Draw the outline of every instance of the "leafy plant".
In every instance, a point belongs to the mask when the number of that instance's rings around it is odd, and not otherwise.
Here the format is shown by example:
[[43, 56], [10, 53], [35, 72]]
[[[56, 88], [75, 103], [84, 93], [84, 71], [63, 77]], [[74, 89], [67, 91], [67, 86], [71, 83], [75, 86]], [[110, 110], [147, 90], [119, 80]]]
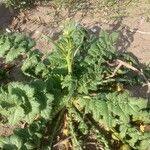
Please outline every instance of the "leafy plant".
[[[41, 144], [41, 139], [44, 138], [42, 132], [44, 132], [46, 128], [44, 122], [41, 120], [34, 122], [27, 128], [25, 129], [15, 129], [14, 134], [9, 137], [3, 138], [1, 138], [1, 146], [4, 145], [3, 149], [13, 149], [11, 150], [20, 149], [26, 149], [24, 150], [32, 149], [36, 149], [40, 148]], [[42, 148], [46, 148], [48, 147], [44, 147], [44, 145], [43, 144]]]
[[[98, 38], [93, 34], [89, 34], [86, 29], [85, 29], [73, 22], [71, 22], [64, 27], [63, 33], [54, 45], [55, 47], [48, 57], [37, 51], [26, 50], [26, 59], [23, 63], [21, 68], [23, 73], [31, 79], [25, 83], [13, 82], [1, 88], [0, 97], [0, 105], [1, 109], [0, 113], [7, 119], [7, 123], [12, 124], [27, 124], [23, 128], [15, 130], [13, 135], [0, 138], [0, 147], [4, 149], [51, 149], [62, 142], [54, 140], [57, 135], [63, 138], [67, 137], [72, 149], [76, 150], [84, 149], [85, 145], [84, 137], [94, 135], [97, 142], [101, 147], [100, 149], [108, 150], [113, 148], [113, 145], [117, 142], [117, 149], [125, 147], [129, 149], [138, 149], [145, 150], [150, 145], [150, 134], [141, 128], [150, 124], [150, 114], [149, 109], [147, 106], [147, 100], [133, 97], [130, 93], [126, 92], [125, 87], [127, 85], [131, 85], [142, 84], [147, 76], [149, 68], [145, 69], [147, 75], [143, 77], [139, 72], [138, 67], [138, 61], [128, 53], [121, 53], [116, 50], [115, 45], [117, 40], [118, 34], [114, 33], [110, 34], [104, 31], [101, 32]], [[120, 65], [120, 62], [127, 62], [126, 66]]]
[[[37, 118], [41, 118], [41, 117], [47, 120], [48, 119], [49, 120], [50, 119], [49, 117], [51, 114], [51, 105], [53, 100], [53, 96], [50, 94], [44, 89], [40, 88], [40, 92], [39, 90], [35, 88], [32, 88], [32, 84], [30, 85], [25, 85], [20, 83], [14, 82], [13, 84], [13, 82], [9, 84], [6, 90], [2, 89], [1, 92], [0, 97], [1, 95], [1, 114], [7, 117], [9, 124], [13, 125], [19, 123], [19, 121], [24, 121], [30, 124], [31, 123]], [[44, 86], [42, 82], [40, 83], [39, 81], [38, 85], [41, 84], [40, 87]], [[42, 98], [42, 101], [39, 101], [40, 97]], [[36, 83], [34, 83], [34, 87], [36, 86]]]
[[8, 34], [4, 34], [0, 36], [0, 56], [1, 58], [5, 58], [5, 62], [7, 63], [11, 62], [17, 58], [18, 58], [18, 56], [22, 54], [22, 55], [27, 52], [31, 50], [31, 47], [32, 49], [35, 45], [35, 42], [31, 39], [27, 37], [26, 36], [19, 33], [6, 33]]

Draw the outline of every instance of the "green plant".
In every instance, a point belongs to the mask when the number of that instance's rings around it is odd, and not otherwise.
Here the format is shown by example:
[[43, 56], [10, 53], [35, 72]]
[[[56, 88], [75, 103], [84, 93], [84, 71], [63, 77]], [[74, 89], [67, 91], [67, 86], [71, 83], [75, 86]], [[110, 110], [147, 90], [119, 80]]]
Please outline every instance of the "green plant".
[[[93, 34], [89, 34], [87, 30], [72, 22], [65, 26], [62, 34], [56, 43], [54, 42], [55, 47], [52, 52], [47, 56], [43, 56], [40, 52], [33, 50], [29, 50], [26, 55], [26, 58], [21, 67], [22, 71], [25, 75], [30, 77], [30, 81], [24, 83], [14, 82], [7, 85], [1, 88], [0, 97], [0, 112], [3, 117], [7, 119], [7, 123], [25, 125], [22, 129], [16, 129], [13, 135], [0, 138], [0, 147], [3, 149], [53, 149], [57, 141], [55, 140], [57, 135], [61, 137], [68, 137], [68, 142], [72, 144], [72, 149], [77, 150], [84, 149], [85, 145], [84, 137], [94, 134], [97, 142], [101, 145], [101, 149], [110, 150], [116, 141], [118, 144], [116, 149], [125, 147], [129, 149], [136, 149], [145, 150], [150, 144], [150, 136], [149, 132], [143, 131], [141, 125], [145, 126], [150, 124], [150, 116], [149, 109], [147, 106], [147, 100], [140, 98], [136, 98], [124, 90], [125, 85], [131, 85], [140, 84], [149, 76], [146, 75], [144, 79], [135, 68], [138, 68], [138, 61], [128, 53], [121, 53], [116, 50], [115, 46], [118, 34], [114, 33], [109, 34], [103, 30], [98, 38]], [[116, 67], [118, 64], [118, 59], [124, 62], [128, 62], [127, 67], [121, 65], [116, 71]], [[144, 69], [148, 72], [148, 69]]]
[[[33, 46], [34, 48], [35, 43], [31, 38], [27, 38], [25, 35], [17, 33], [5, 33], [7, 34], [0, 35], [0, 50], [1, 48], [0, 55], [1, 60], [0, 65], [1, 68], [0, 73], [0, 79], [2, 80], [9, 76], [7, 76], [10, 69], [11, 68], [14, 66], [15, 62], [14, 60], [20, 56], [20, 58], [24, 56], [23, 55], [27, 52], [30, 51]], [[8, 63], [10, 64], [7, 64]]]
[[10, 7], [11, 6], [15, 9], [23, 9], [29, 7], [30, 7], [37, 1], [35, 0], [4, 0], [4, 1], [7, 7], [8, 5]]
[[30, 38], [26, 37], [26, 36], [19, 33], [7, 33], [0, 36], [0, 57], [3, 58], [4, 58], [6, 63], [11, 62], [17, 58], [18, 58], [18, 56], [22, 55], [31, 50], [31, 48], [35, 46], [35, 42]]

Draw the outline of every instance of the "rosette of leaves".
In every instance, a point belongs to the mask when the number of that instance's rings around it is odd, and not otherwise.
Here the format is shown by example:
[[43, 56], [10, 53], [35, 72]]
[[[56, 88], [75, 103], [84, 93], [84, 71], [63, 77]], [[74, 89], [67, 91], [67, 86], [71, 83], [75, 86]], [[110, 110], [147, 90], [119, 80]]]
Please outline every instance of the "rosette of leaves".
[[[64, 27], [63, 33], [60, 37], [54, 44], [55, 47], [49, 55], [43, 57], [41, 54], [34, 51], [30, 51], [27, 53], [27, 57], [22, 66], [23, 73], [31, 78], [30, 82], [25, 84], [19, 83], [8, 84], [4, 89], [2, 88], [0, 95], [1, 96], [0, 103], [2, 114], [8, 119], [8, 123], [11, 121], [15, 108], [21, 108], [23, 113], [20, 113], [16, 122], [21, 121], [27, 122], [29, 127], [31, 123], [38, 121], [43, 118], [50, 128], [50, 132], [47, 132], [48, 146], [49, 148], [53, 149], [55, 145], [55, 137], [62, 134], [69, 138], [68, 142], [72, 145], [72, 149], [77, 150], [83, 150], [86, 144], [84, 139], [90, 134], [93, 134], [97, 143], [101, 146], [101, 149], [109, 150], [125, 147], [129, 149], [138, 149], [145, 150], [150, 144], [150, 136], [149, 132], [145, 131], [143, 127], [150, 124], [150, 114], [149, 109], [147, 106], [147, 100], [140, 98], [136, 98], [129, 94], [123, 89], [119, 93], [116, 88], [117, 84], [125, 85], [130, 84], [134, 85], [145, 81], [131, 70], [123, 66], [111, 77], [117, 65], [116, 63], [117, 58], [128, 63], [132, 66], [138, 68], [138, 61], [133, 56], [128, 53], [121, 53], [117, 51], [115, 47], [118, 35], [115, 33], [108, 33], [103, 30], [97, 38], [94, 34], [89, 34], [87, 30], [73, 22], [71, 22]], [[22, 142], [21, 137], [14, 132], [14, 135], [1, 140], [0, 145], [4, 149], [7, 145], [7, 143], [12, 143], [12, 138], [17, 138], [17, 145], [13, 144], [18, 148], [28, 141], [27, 139]], [[27, 119], [31, 112], [31, 122]], [[42, 143], [38, 148], [42, 149]], [[114, 148], [115, 142], [118, 145]], [[42, 137], [38, 138], [42, 142]], [[134, 77], [138, 80], [135, 80], [131, 77]], [[31, 141], [33, 138], [31, 135], [30, 137]], [[26, 109], [31, 110], [26, 112]], [[33, 112], [35, 108], [36, 113]], [[32, 106], [34, 109], [30, 109]], [[44, 100], [45, 106], [43, 103]]]

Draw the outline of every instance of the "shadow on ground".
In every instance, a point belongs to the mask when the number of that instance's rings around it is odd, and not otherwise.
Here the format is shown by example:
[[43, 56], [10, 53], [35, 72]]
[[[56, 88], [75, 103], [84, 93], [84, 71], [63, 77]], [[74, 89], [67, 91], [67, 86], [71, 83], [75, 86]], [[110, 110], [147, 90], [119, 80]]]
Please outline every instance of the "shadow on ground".
[[15, 15], [14, 11], [12, 9], [8, 8], [6, 8], [4, 4], [0, 3], [0, 30], [2, 30], [6, 28], [10, 25], [13, 20], [13, 18]]
[[116, 22], [114, 22], [114, 23], [110, 25], [112, 33], [114, 31], [119, 33], [119, 38], [117, 46], [117, 49], [121, 51], [127, 51], [127, 50], [131, 45], [131, 44], [134, 40], [134, 35], [136, 32], [137, 31], [132, 32], [130, 31], [130, 27], [129, 27], [126, 25], [122, 25], [122, 22], [123, 18], [120, 18], [120, 20]]
[[[111, 24], [110, 25], [108, 29], [106, 29], [109, 33], [114, 32], [120, 33], [119, 34], [119, 36], [118, 41], [116, 47], [117, 50], [121, 52], [127, 52], [128, 49], [131, 45], [134, 40], [134, 36], [136, 32], [136, 30], [133, 31], [133, 33], [127, 25], [122, 26], [122, 19], [120, 19], [120, 20]], [[149, 100], [148, 102], [148, 106], [150, 109], [150, 91], [148, 91], [148, 86], [146, 82], [144, 86], [140, 85], [128, 86], [126, 87], [128, 91], [130, 91], [133, 96], [137, 97], [141, 97]], [[146, 64], [144, 64], [138, 61], [138, 59], [133, 53], [129, 52], [128, 52], [138, 63], [138, 68], [136, 68], [140, 70], [140, 69], [144, 70], [146, 68]], [[93, 33], [94, 30], [94, 32], [97, 36], [99, 35], [102, 29], [100, 26], [92, 26], [94, 27], [90, 28], [89, 32]], [[147, 78], [149, 78], [148, 76]], [[142, 76], [141, 77], [142, 79]]]

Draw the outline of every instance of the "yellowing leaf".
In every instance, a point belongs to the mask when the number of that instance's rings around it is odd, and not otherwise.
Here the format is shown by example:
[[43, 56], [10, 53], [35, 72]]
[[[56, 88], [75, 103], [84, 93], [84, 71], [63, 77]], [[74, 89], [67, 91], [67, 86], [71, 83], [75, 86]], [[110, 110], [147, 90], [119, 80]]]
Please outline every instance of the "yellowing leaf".
[[141, 124], [140, 127], [140, 131], [143, 132], [144, 132], [145, 128], [145, 125]]
[[131, 150], [130, 146], [126, 144], [125, 144], [121, 146], [120, 149], [121, 150]]
[[63, 135], [68, 136], [68, 129], [64, 129], [63, 131]]
[[119, 83], [118, 84], [117, 82], [116, 87], [117, 92], [125, 91], [124, 90], [123, 84]]

